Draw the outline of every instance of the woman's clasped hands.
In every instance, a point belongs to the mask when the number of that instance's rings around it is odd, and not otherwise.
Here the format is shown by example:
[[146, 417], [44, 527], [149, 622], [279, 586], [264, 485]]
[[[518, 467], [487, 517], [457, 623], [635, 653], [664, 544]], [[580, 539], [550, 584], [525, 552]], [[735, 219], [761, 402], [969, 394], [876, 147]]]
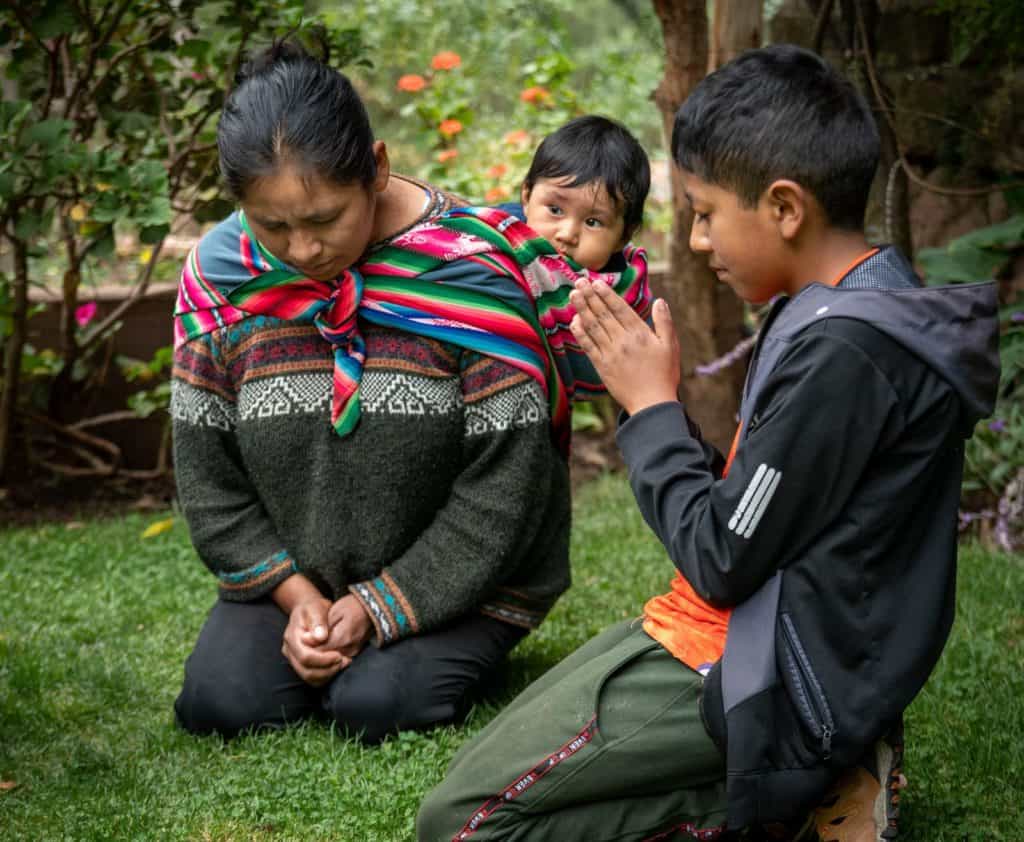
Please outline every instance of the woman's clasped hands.
[[368, 614], [356, 597], [349, 593], [333, 603], [318, 593], [297, 602], [291, 609], [282, 644], [282, 653], [300, 678], [312, 686], [321, 686], [350, 664], [368, 642], [373, 632], [373, 626]]

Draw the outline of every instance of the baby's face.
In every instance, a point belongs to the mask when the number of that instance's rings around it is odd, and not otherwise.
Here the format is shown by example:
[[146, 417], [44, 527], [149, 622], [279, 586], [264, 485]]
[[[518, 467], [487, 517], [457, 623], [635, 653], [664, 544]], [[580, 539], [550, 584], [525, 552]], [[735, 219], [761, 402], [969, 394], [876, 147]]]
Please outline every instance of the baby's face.
[[597, 181], [569, 188], [571, 176], [559, 179], [540, 179], [529, 193], [523, 188], [522, 201], [528, 225], [552, 244], [560, 254], [567, 255], [580, 265], [592, 271], [600, 270], [615, 252], [623, 248], [626, 240], [623, 215], [603, 184]]

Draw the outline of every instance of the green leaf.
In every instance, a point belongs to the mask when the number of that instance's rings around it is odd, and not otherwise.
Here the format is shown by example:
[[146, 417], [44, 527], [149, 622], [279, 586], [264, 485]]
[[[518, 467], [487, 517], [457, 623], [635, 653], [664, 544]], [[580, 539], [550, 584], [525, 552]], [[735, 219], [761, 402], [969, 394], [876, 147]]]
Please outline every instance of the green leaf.
[[1008, 257], [1007, 253], [996, 252], [978, 248], [956, 250], [931, 248], [919, 250], [917, 259], [925, 275], [926, 280], [929, 285], [983, 281], [992, 278], [999, 267], [1006, 263]]
[[112, 225], [90, 252], [94, 257], [102, 259], [109, 259], [114, 255], [115, 249], [115, 240]]
[[33, 31], [40, 39], [45, 40], [51, 39], [63, 34], [74, 32], [78, 27], [78, 22], [72, 4], [58, 0], [51, 0], [44, 8], [41, 14], [33, 23]]
[[1018, 214], [1002, 222], [992, 225], [977, 229], [954, 240], [948, 247], [950, 251], [958, 252], [964, 250], [976, 248], [999, 249], [1010, 249], [1024, 242], [1024, 214]]
[[166, 236], [169, 231], [170, 225], [166, 224], [148, 225], [141, 228], [139, 234], [139, 239], [141, 243], [148, 245], [153, 245], [161, 241]]
[[16, 178], [13, 173], [5, 172], [0, 172], [0, 200], [5, 200], [14, 195], [16, 188]]
[[29, 210], [24, 210], [19, 214], [15, 226], [15, 234], [19, 239], [28, 240], [49, 232], [53, 219], [53, 211], [50, 209], [40, 213]]
[[8, 137], [16, 133], [21, 123], [31, 111], [32, 103], [22, 100], [2, 100], [0, 104], [0, 136]]
[[177, 50], [178, 54], [183, 57], [196, 59], [201, 61], [205, 59], [211, 48], [210, 42], [202, 39], [189, 39], [181, 44]]
[[25, 134], [25, 140], [28, 145], [37, 144], [46, 149], [52, 148], [63, 142], [72, 129], [74, 124], [68, 120], [52, 118], [37, 123], [29, 127]]

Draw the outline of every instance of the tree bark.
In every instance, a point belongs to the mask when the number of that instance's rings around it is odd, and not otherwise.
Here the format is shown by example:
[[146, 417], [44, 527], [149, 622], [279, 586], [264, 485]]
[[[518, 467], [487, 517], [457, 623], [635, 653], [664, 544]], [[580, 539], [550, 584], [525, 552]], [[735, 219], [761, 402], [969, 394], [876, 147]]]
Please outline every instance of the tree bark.
[[0, 395], [0, 486], [6, 485], [10, 471], [14, 446], [15, 416], [17, 405], [22, 353], [26, 337], [26, 327], [28, 308], [28, 271], [26, 242], [12, 237], [14, 270], [13, 277], [14, 302], [12, 317], [12, 333], [7, 339], [5, 348], [2, 391]]
[[[683, 380], [681, 397], [690, 415], [701, 427], [705, 438], [724, 451], [729, 445], [735, 429], [739, 395], [744, 372], [743, 365], [734, 365], [712, 376], [699, 376], [695, 370], [698, 365], [706, 364], [726, 353], [742, 340], [742, 305], [729, 288], [719, 285], [705, 258], [694, 254], [688, 247], [692, 213], [684, 197], [680, 170], [674, 165], [670, 168], [674, 212], [669, 257], [669, 276], [664, 289], [654, 290], [670, 304], [680, 338]], [[665, 49], [665, 73], [653, 96], [662, 115], [665, 132], [670, 143], [675, 112], [689, 93], [705, 75], [708, 61], [708, 24], [704, 0], [654, 0], [654, 8], [661, 22]]]
[[877, 239], [897, 246], [909, 259], [913, 260], [913, 246], [910, 224], [909, 180], [901, 162], [901, 151], [887, 111], [892, 100], [891, 92], [877, 73], [875, 58], [877, 54], [877, 30], [881, 16], [876, 0], [855, 0], [847, 12], [856, 17], [854, 43], [860, 48], [854, 52], [860, 64], [860, 90], [870, 105], [875, 116], [881, 143], [879, 167], [872, 190], [874, 201], [869, 204], [866, 226], [873, 231], [878, 230]]
[[763, 3], [759, 0], [715, 0], [713, 7], [713, 20], [709, 62], [709, 71], [721, 66], [737, 56], [743, 51], [761, 46], [763, 33]]

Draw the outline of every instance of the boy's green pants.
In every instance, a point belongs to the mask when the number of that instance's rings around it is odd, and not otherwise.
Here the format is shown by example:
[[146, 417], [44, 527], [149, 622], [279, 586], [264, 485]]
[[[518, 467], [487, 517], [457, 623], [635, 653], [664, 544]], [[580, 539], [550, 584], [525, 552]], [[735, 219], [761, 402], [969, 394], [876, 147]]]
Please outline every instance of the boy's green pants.
[[667, 838], [681, 830], [681, 838], [714, 839], [725, 820], [725, 771], [722, 756], [704, 729], [698, 707], [702, 679], [649, 637], [634, 619], [605, 630], [523, 691], [509, 706], [453, 758], [444, 781], [428, 795], [419, 812], [417, 827], [419, 842], [544, 840], [602, 842]]

